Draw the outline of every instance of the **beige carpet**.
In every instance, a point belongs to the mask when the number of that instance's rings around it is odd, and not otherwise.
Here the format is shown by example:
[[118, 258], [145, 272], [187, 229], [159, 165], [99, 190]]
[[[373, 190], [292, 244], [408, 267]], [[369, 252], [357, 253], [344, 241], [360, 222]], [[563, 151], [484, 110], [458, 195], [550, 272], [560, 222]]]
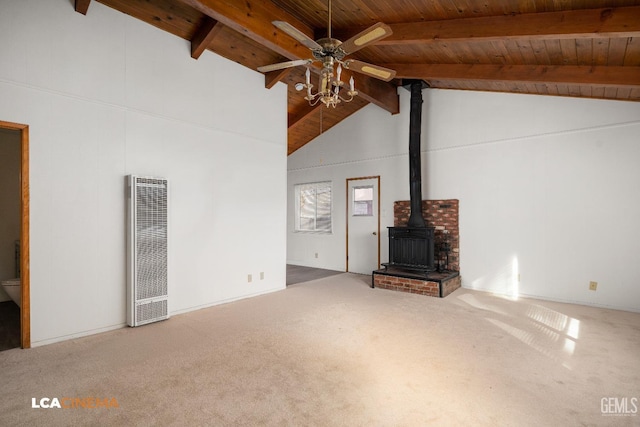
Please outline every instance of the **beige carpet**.
[[[533, 300], [512, 301], [481, 292], [459, 289], [445, 299], [440, 299], [368, 288], [370, 278], [346, 273], [293, 286], [275, 293], [177, 316], [161, 323], [116, 331], [28, 350], [13, 349], [0, 353], [0, 425], [163, 425], [424, 426], [523, 426], [640, 425], [640, 414], [602, 414], [604, 397], [605, 413], [627, 401], [627, 412], [633, 409], [631, 398], [640, 398], [640, 314]], [[117, 399], [118, 408], [31, 409], [31, 399], [44, 397]]]

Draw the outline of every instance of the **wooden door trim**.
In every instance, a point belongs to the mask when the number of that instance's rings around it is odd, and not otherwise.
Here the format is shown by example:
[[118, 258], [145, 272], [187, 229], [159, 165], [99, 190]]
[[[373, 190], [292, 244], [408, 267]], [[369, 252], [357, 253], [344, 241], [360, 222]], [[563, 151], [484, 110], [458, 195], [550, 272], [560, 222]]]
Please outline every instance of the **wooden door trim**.
[[376, 176], [370, 176], [350, 178], [346, 178], [346, 225], [345, 223], [346, 231], [346, 250], [345, 271], [349, 273], [349, 196], [350, 194], [349, 189], [350, 181], [365, 180], [377, 179], [377, 196], [378, 200], [377, 207], [377, 265], [380, 269], [381, 251], [380, 246], [381, 242], [380, 231], [381, 220], [380, 215], [381, 196], [380, 175]]
[[21, 319], [20, 323], [21, 331], [21, 348], [31, 348], [30, 329], [30, 252], [29, 237], [30, 237], [29, 226], [29, 129], [28, 125], [2, 121], [0, 121], [0, 128], [20, 131], [21, 137], [21, 242], [20, 246], [21, 250], [21, 308], [20, 312]]

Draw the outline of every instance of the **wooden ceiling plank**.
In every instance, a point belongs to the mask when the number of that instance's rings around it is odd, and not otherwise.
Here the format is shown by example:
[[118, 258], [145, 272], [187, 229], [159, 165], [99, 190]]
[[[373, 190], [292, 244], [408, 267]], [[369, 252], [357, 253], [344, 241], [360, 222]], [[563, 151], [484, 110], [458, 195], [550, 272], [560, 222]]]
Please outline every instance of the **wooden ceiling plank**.
[[569, 40], [560, 40], [560, 47], [564, 65], [578, 65], [577, 47], [575, 40]]
[[593, 53], [593, 39], [576, 39], [575, 42], [577, 57], [578, 61], [577, 65], [592, 65]]
[[535, 63], [541, 65], [549, 65], [553, 64], [549, 57], [549, 50], [545, 44], [546, 40], [537, 40], [535, 39], [531, 41], [531, 47], [533, 55], [536, 59]]
[[632, 90], [631, 88], [618, 88], [617, 93], [617, 98], [620, 99], [626, 100], [630, 99], [631, 94]]
[[609, 43], [610, 39], [594, 39], [593, 42], [593, 51], [592, 64], [597, 65], [608, 65], [609, 47]]
[[568, 88], [569, 92], [569, 96], [574, 97], [581, 97], [582, 95], [580, 90], [580, 86], [573, 85], [569, 85]]
[[565, 59], [562, 54], [562, 48], [560, 40], [544, 40], [544, 47], [547, 53], [548, 58], [551, 64], [565, 64]]
[[523, 58], [524, 64], [536, 64], [536, 56], [534, 55], [533, 48], [531, 44], [531, 40], [516, 40], [516, 45], [519, 51]]
[[624, 59], [626, 48], [629, 38], [618, 38], [614, 39], [610, 39], [609, 44], [609, 50], [607, 60], [607, 65], [624, 65]]
[[518, 42], [513, 40], [505, 40], [503, 42], [506, 50], [509, 54], [509, 58], [511, 60], [507, 63], [514, 64], [524, 64], [526, 63], [518, 44]]
[[270, 89], [277, 83], [281, 81], [287, 77], [291, 72], [293, 68], [285, 68], [287, 69], [276, 70], [271, 72], [265, 73], [265, 88]]
[[91, 0], [75, 0], [75, 11], [84, 15], [86, 15], [88, 11], [89, 6], [91, 2]]
[[204, 51], [205, 51], [222, 28], [222, 24], [215, 20], [207, 16], [204, 21], [196, 31], [191, 41], [191, 58], [198, 59]]
[[452, 41], [464, 42], [498, 40], [564, 39], [630, 37], [640, 36], [640, 6], [629, 6], [629, 7], [576, 10], [483, 17], [407, 23], [390, 24], [393, 34], [377, 42], [378, 46], [385, 45], [422, 43]]
[[539, 83], [537, 84], [535, 84], [536, 92], [538, 94], [543, 95], [547, 95], [549, 94], [548, 90], [547, 85]]
[[606, 87], [605, 90], [605, 94], [604, 96], [609, 99], [613, 99], [617, 98], [617, 88], [615, 87]]
[[582, 97], [586, 97], [588, 98], [593, 97], [592, 91], [592, 87], [590, 86], [582, 85], [584, 86], [580, 86], [580, 96]]
[[624, 61], [624, 66], [640, 66], [640, 37], [635, 37], [633, 38], [629, 38], [625, 52]]
[[429, 80], [434, 79], [446, 81], [451, 80], [491, 80], [509, 82], [566, 84], [570, 85], [593, 86], [640, 87], [640, 67], [620, 66], [581, 66], [567, 65], [563, 66], [533, 65], [505, 65], [483, 64], [379, 64], [385, 67], [395, 69], [397, 73], [396, 78]]
[[498, 64], [505, 64], [515, 62], [511, 58], [510, 52], [506, 48], [505, 44], [500, 42], [494, 42], [496, 41], [490, 43], [494, 49], [495, 53], [493, 59], [492, 57], [492, 62]]
[[563, 96], [568, 96], [569, 94], [569, 90], [567, 85], [556, 85], [556, 86], [558, 90], [558, 95]]
[[289, 115], [288, 120], [288, 128], [292, 129], [301, 124], [303, 124], [306, 119], [312, 116], [317, 113], [323, 104], [319, 103], [314, 106], [312, 106], [307, 103], [305, 103], [299, 110], [294, 113]]
[[603, 98], [605, 93], [605, 88], [603, 87], [601, 87], [597, 86], [599, 87], [594, 87], [592, 91], [592, 97], [599, 98]]
[[[314, 34], [313, 29], [305, 25], [293, 16], [277, 7], [269, 1], [251, 0], [227, 0], [223, 2], [216, 0], [180, 0], [203, 13], [287, 58], [293, 60], [311, 57], [310, 51], [291, 37], [283, 33], [273, 26], [272, 21], [278, 20], [285, 21], [310, 37]], [[359, 83], [360, 96], [367, 101], [371, 102], [394, 114], [399, 111], [399, 100], [395, 85], [361, 75], [356, 78]], [[349, 78], [349, 73], [343, 72], [345, 79]]]

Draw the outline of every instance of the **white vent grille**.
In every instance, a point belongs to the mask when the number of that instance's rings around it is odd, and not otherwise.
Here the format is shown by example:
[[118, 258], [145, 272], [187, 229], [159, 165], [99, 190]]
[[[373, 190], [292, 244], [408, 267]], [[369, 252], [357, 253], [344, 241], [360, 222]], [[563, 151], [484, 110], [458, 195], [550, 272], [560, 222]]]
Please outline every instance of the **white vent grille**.
[[153, 322], [167, 317], [167, 300], [165, 299], [163, 300], [153, 301], [136, 304], [136, 317], [137, 325]]
[[131, 175], [128, 180], [129, 242], [129, 254], [128, 267], [129, 271], [127, 321], [130, 326], [137, 326], [168, 318], [167, 241], [167, 231], [168, 227], [167, 214], [168, 181], [161, 178], [140, 177]]

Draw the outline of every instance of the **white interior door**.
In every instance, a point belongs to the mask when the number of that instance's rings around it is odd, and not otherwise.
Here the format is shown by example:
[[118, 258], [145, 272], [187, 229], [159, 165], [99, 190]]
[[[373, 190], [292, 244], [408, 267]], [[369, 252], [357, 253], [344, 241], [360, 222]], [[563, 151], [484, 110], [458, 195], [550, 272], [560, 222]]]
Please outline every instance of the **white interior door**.
[[376, 177], [356, 178], [347, 179], [347, 271], [362, 274], [370, 274], [379, 268], [380, 248], [379, 195], [380, 176]]

